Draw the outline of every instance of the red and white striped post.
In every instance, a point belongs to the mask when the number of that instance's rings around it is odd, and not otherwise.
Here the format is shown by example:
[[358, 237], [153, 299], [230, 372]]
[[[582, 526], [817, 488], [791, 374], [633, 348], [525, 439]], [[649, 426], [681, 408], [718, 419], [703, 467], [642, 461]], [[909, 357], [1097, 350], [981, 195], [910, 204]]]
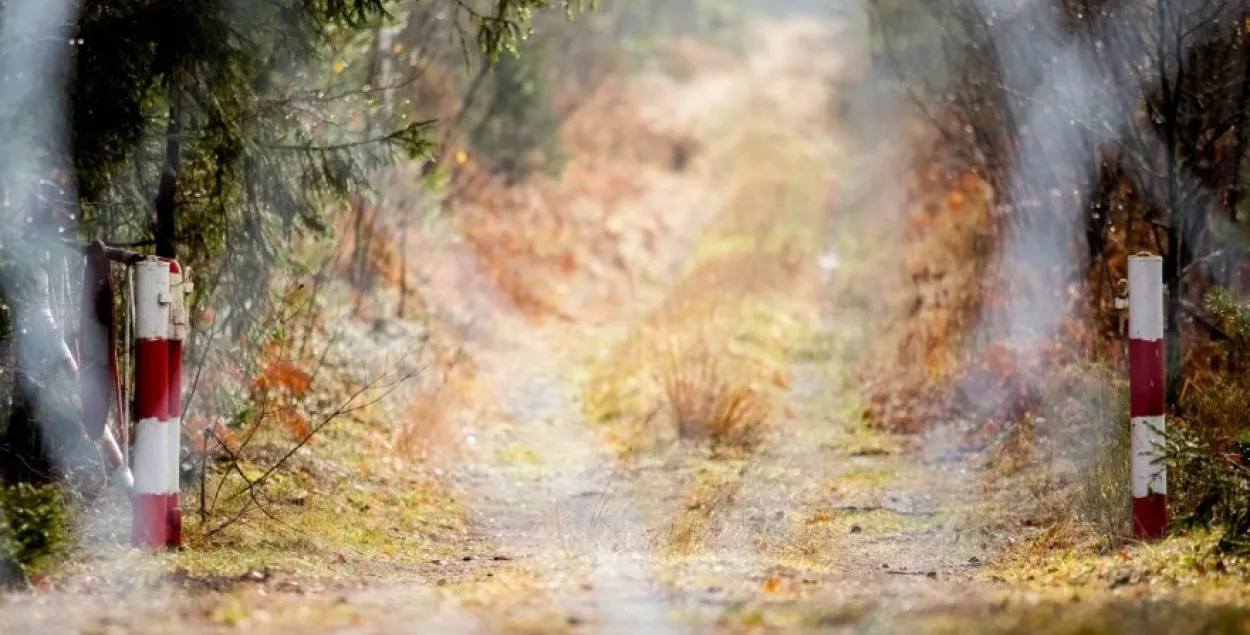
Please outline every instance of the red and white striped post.
[[168, 386], [170, 379], [169, 367], [170, 291], [170, 266], [167, 261], [156, 258], [146, 258], [136, 264], [135, 309], [136, 313], [135, 404], [137, 422], [133, 453], [134, 490], [132, 540], [136, 546], [159, 547], [166, 545], [168, 524], [168, 460], [167, 421], [169, 409]]
[[176, 548], [182, 545], [182, 510], [180, 504], [181, 411], [183, 341], [188, 327], [185, 295], [190, 284], [184, 281], [184, 276], [179, 264], [171, 260], [169, 266], [171, 294], [168, 369], [168, 405], [166, 435], [166, 451], [167, 471], [166, 484], [168, 526], [165, 545]]
[[1167, 523], [1166, 478], [1165, 468], [1159, 464], [1165, 421], [1164, 314], [1162, 260], [1160, 256], [1131, 256], [1128, 263], [1129, 295], [1129, 337], [1131, 444], [1131, 474], [1133, 494], [1132, 513], [1133, 534], [1138, 539], [1145, 540], [1163, 537]]

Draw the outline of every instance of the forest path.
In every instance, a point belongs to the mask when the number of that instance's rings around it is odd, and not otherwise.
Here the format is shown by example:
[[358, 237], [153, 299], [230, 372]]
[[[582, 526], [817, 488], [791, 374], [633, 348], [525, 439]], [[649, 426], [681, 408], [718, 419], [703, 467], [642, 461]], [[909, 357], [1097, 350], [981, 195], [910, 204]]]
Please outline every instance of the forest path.
[[[988, 600], [994, 585], [976, 580], [976, 569], [994, 546], [967, 529], [978, 487], [961, 462], [919, 452], [912, 441], [865, 430], [857, 423], [854, 395], [838, 392], [845, 369], [838, 350], [865, 336], [860, 320], [823, 295], [831, 255], [848, 240], [829, 220], [828, 182], [838, 191], [867, 190], [859, 205], [896, 204], [897, 188], [882, 180], [881, 164], [855, 153], [848, 134], [832, 128], [827, 113], [831, 79], [844, 61], [864, 55], [857, 41], [834, 26], [806, 20], [759, 21], [743, 68], [650, 85], [647, 115], [700, 137], [712, 167], [695, 196], [642, 197], [634, 206], [684, 200], [687, 206], [668, 209], [677, 235], [702, 238], [674, 241], [663, 258], [672, 284], [655, 283], [631, 306], [599, 307], [606, 320], [536, 323], [514, 313], [492, 289], [466, 289], [476, 323], [461, 330], [481, 388], [495, 398], [456, 423], [457, 447], [447, 473], [469, 515], [469, 529], [447, 549], [456, 554], [402, 574], [338, 585], [271, 582], [200, 593], [169, 585], [124, 596], [55, 594], [10, 599], [0, 618], [5, 633], [239, 632], [260, 633], [728, 633], [748, 631], [914, 632], [908, 619]], [[660, 319], [704, 287], [700, 267], [710, 261], [736, 266], [738, 272], [781, 269], [761, 285], [709, 290], [739, 300], [728, 321], [791, 325], [802, 341], [785, 343], [786, 409], [762, 446], [734, 460], [714, 458], [697, 448], [659, 437], [654, 449], [626, 459], [603, 425], [589, 422], [585, 393], [604, 377], [595, 373], [604, 353], [629, 345], [641, 325], [669, 324]], [[756, 232], [781, 240], [782, 247], [751, 240]], [[451, 265], [473, 266], [471, 255], [460, 252]]]
[[[583, 397], [596, 379], [591, 367], [604, 352], [629, 343], [639, 327], [690, 290], [681, 281], [698, 273], [697, 255], [733, 241], [710, 230], [673, 272], [674, 285], [649, 303], [621, 308], [617, 322], [539, 324], [500, 312], [495, 318], [490, 341], [471, 348], [480, 380], [498, 397], [496, 410], [480, 415], [455, 473], [464, 490], [477, 537], [509, 565], [460, 568], [453, 596], [474, 604], [474, 623], [487, 632], [681, 633], [733, 631], [776, 621], [796, 628], [817, 626], [867, 605], [908, 609], [956, 601], [956, 586], [980, 587], [971, 577], [990, 546], [960, 532], [972, 483], [961, 465], [919, 457], [911, 442], [862, 429], [854, 415], [854, 396], [838, 393], [841, 358], [825, 349], [854, 336], [821, 295], [820, 273], [840, 238], [828, 225], [826, 187], [817, 201], [802, 196], [806, 177], [782, 173], [755, 180], [771, 158], [786, 160], [792, 142], [817, 162], [821, 181], [879, 183], [873, 161], [848, 162], [842, 140], [825, 119], [831, 75], [842, 60], [862, 52], [831, 49], [849, 41], [824, 25], [800, 21], [764, 23], [742, 74], [701, 80], [694, 95], [684, 91], [675, 119], [751, 118], [761, 111], [774, 113], [767, 123], [740, 135], [745, 141], [705, 138], [721, 197], [713, 211], [735, 228], [793, 223], [794, 234], [818, 237], [806, 248], [788, 247], [797, 275], [772, 292], [787, 296], [786, 306], [774, 308], [764, 301], [762, 311], [801, 316], [807, 341], [787, 363], [789, 416], [775, 429], [761, 448], [737, 460], [718, 460], [666, 438], [657, 449], [625, 461], [603, 431], [588, 421]], [[671, 210], [682, 222], [718, 226], [700, 210]], [[747, 247], [734, 257], [763, 262], [778, 256], [764, 247]], [[735, 190], [764, 190], [745, 205], [734, 205]], [[897, 203], [897, 192], [876, 191], [876, 204]]]

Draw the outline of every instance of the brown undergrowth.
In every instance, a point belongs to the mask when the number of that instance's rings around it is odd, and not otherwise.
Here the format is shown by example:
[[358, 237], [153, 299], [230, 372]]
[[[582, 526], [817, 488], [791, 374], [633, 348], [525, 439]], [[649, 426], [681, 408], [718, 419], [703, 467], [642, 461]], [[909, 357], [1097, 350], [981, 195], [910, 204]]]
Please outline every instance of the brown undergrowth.
[[411, 395], [401, 407], [392, 426], [393, 449], [398, 455], [427, 463], [450, 460], [451, 453], [447, 451], [455, 448], [458, 441], [456, 416], [482, 402], [481, 386], [477, 376], [477, 363], [462, 351], [458, 340], [447, 327], [434, 323], [430, 327], [438, 333], [438, 341], [445, 342], [432, 355], [423, 373], [404, 392]]
[[987, 338], [981, 327], [1026, 291], [1005, 287], [999, 273], [998, 251], [1005, 231], [995, 210], [998, 196], [981, 177], [945, 156], [941, 146], [917, 125], [913, 140], [919, 161], [910, 174], [899, 215], [875, 220], [852, 208], [842, 223], [856, 223], [857, 232], [875, 248], [852, 259], [833, 282], [833, 298], [852, 310], [873, 336], [847, 352], [856, 371], [850, 379], [863, 394], [863, 421], [883, 430], [913, 434], [954, 426], [957, 449], [976, 452], [973, 464], [983, 470], [985, 511], [969, 521], [991, 534], [1032, 534], [1028, 549], [1091, 548], [1122, 541], [1127, 531], [1127, 454], [1122, 351], [1098, 329], [1113, 325], [1099, 309], [1073, 301], [1072, 314], [1046, 341], [1029, 343]]
[[[898, 235], [878, 242], [879, 246], [853, 267], [841, 272], [836, 284], [845, 289], [871, 289], [876, 297], [850, 299], [864, 304], [876, 317], [872, 344], [863, 350], [861, 379], [867, 387], [863, 416], [867, 421], [890, 431], [916, 432], [930, 425], [952, 403], [947, 389], [954, 378], [968, 370], [964, 349], [982, 303], [980, 293], [986, 268], [992, 256], [994, 220], [989, 210], [993, 192], [972, 172], [955, 173], [940, 164], [929, 164], [913, 171], [907, 188], [912, 197], [902, 218], [858, 219], [870, 223], [894, 224], [892, 228], [877, 230]], [[996, 360], [989, 358], [982, 361], [991, 368]]]
[[190, 576], [270, 569], [314, 576], [390, 575], [395, 569], [414, 566], [447, 547], [465, 519], [451, 488], [418, 466], [451, 444], [451, 427], [444, 417], [470, 396], [465, 387], [474, 371], [460, 353], [459, 337], [413, 299], [408, 319], [398, 321], [383, 313], [366, 320], [355, 310], [357, 289], [335, 269], [341, 262], [335, 250], [311, 242], [300, 246], [297, 255], [316, 264], [282, 281], [273, 309], [252, 341], [230, 342], [225, 322], [219, 316], [198, 316], [195, 373], [187, 378], [195, 400], [183, 428], [191, 441], [184, 469], [185, 540], [190, 549], [178, 559]]
[[589, 298], [603, 304], [620, 299], [636, 269], [655, 253], [671, 222], [657, 208], [638, 210], [624, 204], [640, 195], [657, 175], [702, 171], [698, 158], [699, 146], [693, 139], [661, 130], [640, 116], [635, 90], [627, 79], [608, 79], [587, 97], [561, 128], [562, 145], [571, 159], [559, 177], [536, 175], [511, 186], [470, 159], [456, 170], [450, 204], [456, 211], [457, 224], [489, 276], [518, 309], [532, 317], [552, 315], [567, 317]]
[[[1129, 506], [1126, 316], [1113, 301], [1124, 296], [1129, 254], [1158, 253], [1159, 243], [1152, 227], [1138, 220], [1131, 190], [1113, 194], [1104, 234], [1083, 245], [1088, 269], [1065, 290], [1063, 317], [1043, 339], [1023, 343], [999, 338], [983, 326], [1024, 303], [1043, 300], [1034, 291], [1054, 284], [1041, 272], [1025, 272], [1037, 278], [1005, 282], [999, 252], [1011, 230], [998, 213], [1001, 198], [977, 173], [946, 157], [941, 145], [925, 142], [923, 132], [916, 141], [920, 167], [910, 172], [909, 198], [897, 218], [876, 223], [859, 212], [853, 219], [886, 240], [872, 240], [879, 248], [848, 266], [834, 285], [837, 294], [872, 320], [872, 343], [853, 352], [860, 373], [854, 379], [864, 396], [863, 418], [874, 426], [894, 432], [923, 433], [941, 425], [958, 424], [960, 449], [978, 451], [975, 464], [985, 470], [987, 504], [998, 507], [987, 521], [994, 532], [1022, 532], [1030, 537], [1003, 554], [1004, 569], [1042, 567], [1057, 554], [1121, 554], [1136, 563], [1146, 551], [1118, 552], [1131, 541]], [[1177, 535], [1184, 536], [1188, 521], [1227, 529], [1250, 518], [1228, 493], [1244, 490], [1247, 479], [1242, 456], [1246, 391], [1237, 371], [1237, 341], [1223, 341], [1236, 330], [1196, 297], [1184, 301], [1182, 377], [1177, 411], [1169, 413], [1169, 490]], [[1210, 283], [1210, 273], [1198, 266], [1190, 280], [1193, 289]], [[1221, 549], [1238, 543], [1226, 533]], [[1004, 497], [1002, 483], [1013, 483]]]

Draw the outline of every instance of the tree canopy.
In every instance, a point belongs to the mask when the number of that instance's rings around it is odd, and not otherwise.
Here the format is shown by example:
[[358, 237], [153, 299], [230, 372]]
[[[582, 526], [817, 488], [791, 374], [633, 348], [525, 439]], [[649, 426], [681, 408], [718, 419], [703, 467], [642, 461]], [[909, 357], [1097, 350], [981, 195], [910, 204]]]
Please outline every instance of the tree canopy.
[[[466, 51], [478, 47], [489, 62], [524, 38], [537, 10], [579, 8], [578, 1], [518, 0], [88, 0], [61, 4], [67, 15], [52, 15], [53, 5], [2, 0], [0, 15], [29, 22], [4, 24], [0, 67], [29, 70], [3, 79], [13, 88], [0, 106], [1, 151], [4, 209], [0, 223], [0, 318], [4, 362], [32, 381], [49, 369], [41, 355], [19, 355], [23, 343], [12, 338], [26, 308], [46, 305], [55, 292], [40, 265], [50, 256], [49, 243], [32, 238], [79, 237], [177, 258], [192, 270], [199, 294], [225, 291], [231, 300], [223, 318], [239, 336], [269, 302], [269, 270], [283, 262], [294, 236], [325, 231], [327, 213], [348, 196], [368, 189], [370, 171], [399, 157], [419, 157], [430, 149], [429, 124], [399, 112], [375, 126], [370, 113], [386, 87], [372, 85], [365, 52], [376, 28], [399, 20], [411, 6], [434, 7], [446, 18], [438, 36], [460, 41]], [[19, 403], [34, 396], [16, 394], [14, 412], [26, 412]]]

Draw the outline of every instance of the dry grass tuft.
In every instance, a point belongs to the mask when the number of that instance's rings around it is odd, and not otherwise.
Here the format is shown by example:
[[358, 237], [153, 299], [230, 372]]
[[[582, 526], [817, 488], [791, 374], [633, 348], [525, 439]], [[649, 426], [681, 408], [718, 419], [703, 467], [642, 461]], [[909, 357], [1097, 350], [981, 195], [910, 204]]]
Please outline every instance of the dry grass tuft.
[[594, 375], [587, 386], [583, 402], [590, 420], [607, 425], [608, 436], [626, 455], [655, 448], [671, 437], [705, 444], [719, 457], [737, 457], [756, 449], [784, 412], [785, 389], [789, 386], [789, 338], [800, 325], [768, 311], [765, 303], [754, 304], [745, 298], [701, 298], [689, 298], [652, 315], [614, 350], [608, 352], [593, 369]]
[[773, 415], [774, 407], [768, 395], [748, 381], [736, 377], [726, 359], [705, 341], [699, 341], [692, 346], [672, 349], [659, 370], [658, 381], [675, 422], [678, 436], [684, 439], [707, 440], [715, 454], [733, 455], [752, 451], [762, 442], [768, 422]]
[[897, 248], [876, 250], [857, 271], [844, 270], [841, 284], [855, 294], [871, 288], [873, 296], [848, 300], [861, 305], [877, 326], [873, 345], [863, 350], [867, 390], [864, 418], [887, 430], [912, 432], [927, 426], [950, 404], [948, 387], [953, 379], [969, 371], [965, 354], [967, 338], [984, 300], [982, 282], [992, 251], [993, 218], [990, 212], [991, 191], [977, 176], [968, 172], [955, 179], [943, 174], [934, 164], [917, 171], [910, 186], [913, 198], [896, 239], [890, 242]]

